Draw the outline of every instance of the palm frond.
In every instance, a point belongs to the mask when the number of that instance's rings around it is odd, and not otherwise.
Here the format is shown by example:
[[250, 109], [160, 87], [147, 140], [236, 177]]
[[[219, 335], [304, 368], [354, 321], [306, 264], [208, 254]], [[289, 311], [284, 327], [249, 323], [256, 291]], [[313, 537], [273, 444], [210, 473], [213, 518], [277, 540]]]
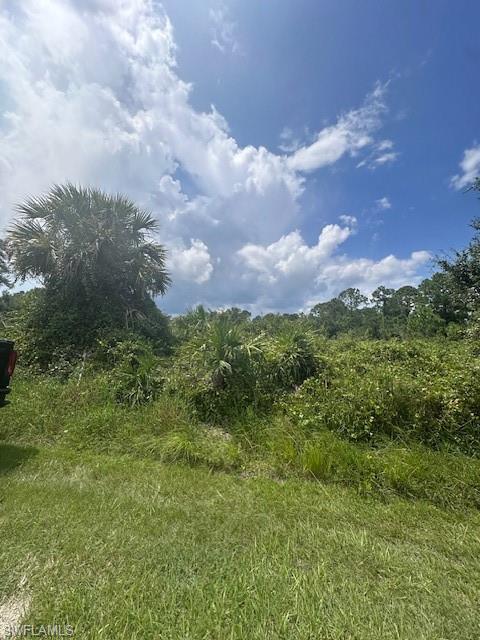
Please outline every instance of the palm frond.
[[45, 195], [28, 199], [17, 207], [19, 218], [8, 231], [8, 239], [15, 271], [22, 278], [32, 276], [55, 281], [65, 287], [77, 285], [103, 289], [110, 295], [114, 291], [131, 306], [134, 301], [149, 295], [165, 294], [171, 282], [166, 266], [166, 252], [164, 247], [149, 237], [157, 228], [157, 222], [151, 214], [141, 209], [124, 195], [111, 195], [91, 187], [81, 187], [68, 183], [63, 185], [56, 185]]

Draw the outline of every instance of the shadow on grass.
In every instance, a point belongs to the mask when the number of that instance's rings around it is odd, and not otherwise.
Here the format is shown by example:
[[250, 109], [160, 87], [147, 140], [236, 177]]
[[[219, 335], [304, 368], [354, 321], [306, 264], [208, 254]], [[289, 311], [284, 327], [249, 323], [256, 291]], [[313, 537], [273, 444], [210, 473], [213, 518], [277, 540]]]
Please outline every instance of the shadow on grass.
[[0, 444], [0, 476], [8, 473], [20, 466], [39, 452], [35, 447], [23, 447], [7, 444]]

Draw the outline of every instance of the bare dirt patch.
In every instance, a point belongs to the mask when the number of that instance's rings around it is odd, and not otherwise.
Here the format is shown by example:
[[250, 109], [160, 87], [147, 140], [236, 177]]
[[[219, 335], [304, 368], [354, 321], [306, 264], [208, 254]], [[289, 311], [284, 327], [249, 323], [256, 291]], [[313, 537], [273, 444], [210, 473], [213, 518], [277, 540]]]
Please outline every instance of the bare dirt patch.
[[22, 587], [25, 585], [21, 585], [21, 591], [11, 596], [0, 604], [0, 640], [4, 640], [6, 638], [12, 637], [15, 627], [20, 625], [26, 614], [30, 605], [31, 597]]

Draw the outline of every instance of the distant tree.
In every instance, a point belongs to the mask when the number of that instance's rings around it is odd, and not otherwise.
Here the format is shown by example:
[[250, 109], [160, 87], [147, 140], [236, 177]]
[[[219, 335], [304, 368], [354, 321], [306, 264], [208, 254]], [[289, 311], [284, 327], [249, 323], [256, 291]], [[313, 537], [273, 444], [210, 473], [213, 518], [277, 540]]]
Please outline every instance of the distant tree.
[[[480, 309], [480, 216], [472, 221], [471, 226], [474, 231], [474, 235], [468, 246], [464, 250], [456, 251], [452, 259], [445, 259], [439, 260], [439, 265], [446, 274], [450, 275], [456, 288], [461, 292], [470, 310], [473, 311]], [[470, 189], [480, 193], [480, 178], [477, 178]]]
[[269, 334], [276, 335], [284, 331], [288, 331], [288, 327], [301, 327], [306, 330], [312, 328], [312, 321], [310, 317], [302, 313], [293, 314], [285, 313], [268, 313], [262, 316], [257, 316], [252, 319], [251, 322], [247, 322], [247, 329], [251, 335], [256, 334], [261, 332], [265, 332]]
[[360, 290], [356, 288], [350, 287], [341, 292], [337, 297], [345, 306], [349, 311], [353, 311], [358, 309], [363, 306], [368, 302], [368, 298], [361, 294]]
[[480, 218], [475, 218], [470, 226], [474, 229], [474, 236], [466, 249], [455, 252], [453, 259], [440, 260], [439, 263], [444, 272], [451, 277], [455, 286], [463, 295], [468, 307], [472, 310], [480, 309]]
[[97, 189], [83, 188], [68, 184], [64, 186], [56, 186], [45, 196], [30, 198], [18, 207], [19, 218], [12, 224], [7, 235], [7, 245], [14, 273], [22, 280], [28, 278], [39, 279], [45, 287], [35, 296], [31, 297], [32, 327], [40, 323], [44, 334], [51, 329], [49, 340], [60, 346], [65, 340], [74, 348], [83, 348], [94, 340], [100, 331], [110, 328], [134, 329], [141, 326], [150, 337], [156, 337], [158, 327], [164, 320], [151, 297], [165, 293], [170, 282], [165, 263], [165, 248], [155, 241], [153, 235], [157, 227], [155, 219], [124, 196], [118, 195], [111, 196]]
[[334, 298], [329, 301], [316, 304], [310, 311], [310, 316], [314, 321], [317, 327], [323, 331], [329, 337], [336, 335], [345, 329], [349, 311], [344, 302], [338, 298]]
[[240, 324], [249, 321], [251, 317], [251, 313], [247, 310], [243, 310], [235, 307], [225, 309], [218, 314], [223, 315], [229, 319], [233, 324]]
[[364, 307], [355, 311], [350, 331], [362, 338], [368, 338], [377, 339], [384, 336], [384, 327], [383, 318], [374, 307]]
[[430, 307], [435, 313], [447, 323], [454, 322], [461, 322], [465, 321], [468, 315], [468, 308], [461, 291], [450, 273], [444, 272], [437, 272], [430, 278], [424, 280], [418, 287], [420, 304]]
[[415, 310], [419, 296], [418, 290], [412, 286], [404, 286], [393, 292], [390, 300], [387, 304], [387, 313], [393, 316], [407, 317]]
[[396, 290], [381, 285], [371, 293], [371, 301], [374, 307], [379, 311], [386, 315], [388, 303], [392, 297]]
[[430, 308], [426, 306], [420, 306], [408, 317], [407, 324], [407, 333], [410, 335], [424, 337], [432, 337], [439, 334], [444, 334], [446, 325], [445, 321], [441, 318]]

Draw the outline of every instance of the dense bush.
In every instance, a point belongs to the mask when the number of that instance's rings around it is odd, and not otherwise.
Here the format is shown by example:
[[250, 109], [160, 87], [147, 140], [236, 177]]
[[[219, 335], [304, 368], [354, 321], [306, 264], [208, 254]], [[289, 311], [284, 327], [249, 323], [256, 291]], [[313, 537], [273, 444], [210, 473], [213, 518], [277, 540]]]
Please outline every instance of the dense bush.
[[109, 348], [120, 341], [133, 339], [148, 342], [156, 354], [170, 354], [173, 340], [167, 318], [161, 312], [152, 301], [145, 301], [145, 312], [131, 317], [129, 329], [123, 327], [123, 318], [113, 313], [106, 313], [93, 304], [81, 309], [67, 301], [48, 297], [46, 290], [39, 288], [23, 294], [20, 301], [15, 300], [4, 319], [5, 333], [16, 342], [22, 364], [40, 372], [54, 372], [59, 360], [69, 363], [71, 368], [86, 357], [99, 363], [106, 361]]
[[[190, 337], [179, 348], [167, 377], [171, 391], [179, 390], [194, 404], [201, 419], [217, 422], [235, 419], [250, 406], [261, 412], [270, 411], [278, 394], [289, 393], [318, 370], [319, 360], [315, 352], [315, 341], [313, 333], [293, 327], [287, 327], [272, 335], [260, 334], [254, 335], [243, 324], [232, 319], [231, 314], [215, 314], [209, 321], [199, 316], [197, 311], [189, 317], [200, 322], [192, 322], [189, 329]], [[181, 329], [185, 332], [185, 323]]]
[[282, 331], [271, 339], [265, 342], [266, 364], [264, 375], [266, 375], [271, 382], [274, 390], [292, 390], [316, 373], [319, 365], [315, 352], [314, 335], [308, 331], [302, 331], [298, 328], [294, 327]]
[[155, 355], [151, 346], [148, 342], [135, 339], [120, 341], [108, 350], [113, 360], [113, 367], [109, 374], [116, 401], [133, 407], [151, 402], [157, 398], [164, 382], [160, 359]]
[[427, 342], [352, 342], [331, 345], [327, 358], [330, 367], [320, 375], [306, 381], [296, 393], [283, 400], [281, 404], [286, 413], [304, 427], [311, 430], [327, 429], [351, 440], [378, 443], [386, 439], [415, 440], [434, 448], [445, 445], [469, 453], [480, 453], [480, 362], [473, 349], [467, 343]]
[[[133, 407], [153, 402], [162, 394], [173, 401], [178, 398], [187, 403], [196, 419], [228, 429], [247, 414], [255, 424], [263, 416], [283, 413], [301, 430], [312, 435], [326, 429], [347, 440], [379, 446], [386, 441], [418, 442], [435, 449], [445, 447], [472, 455], [480, 455], [480, 360], [474, 318], [468, 329], [451, 330], [449, 338], [366, 340], [350, 337], [334, 340], [323, 338], [314, 332], [305, 318], [275, 317], [252, 321], [238, 310], [210, 313], [200, 307], [172, 323], [175, 345], [169, 353], [164, 337], [146, 337], [139, 332], [130, 330], [102, 331], [82, 354], [68, 346], [68, 333], [59, 315], [56, 335], [55, 313], [45, 326], [37, 331], [39, 321], [35, 314], [45, 312], [44, 303], [37, 308], [38, 297], [44, 295], [40, 290], [23, 295], [22, 304], [13, 313], [17, 321], [9, 335], [20, 342], [21, 361], [60, 380], [75, 380], [103, 371], [109, 381], [109, 395], [116, 402]], [[32, 325], [27, 321], [36, 318]]]
[[220, 316], [203, 323], [201, 327], [193, 331], [190, 338], [178, 350], [167, 376], [167, 387], [170, 393], [179, 393], [190, 400], [201, 419], [216, 421], [235, 414], [254, 400], [254, 392], [258, 363], [262, 357], [261, 341], [248, 336], [234, 323], [230, 322], [227, 317]]

